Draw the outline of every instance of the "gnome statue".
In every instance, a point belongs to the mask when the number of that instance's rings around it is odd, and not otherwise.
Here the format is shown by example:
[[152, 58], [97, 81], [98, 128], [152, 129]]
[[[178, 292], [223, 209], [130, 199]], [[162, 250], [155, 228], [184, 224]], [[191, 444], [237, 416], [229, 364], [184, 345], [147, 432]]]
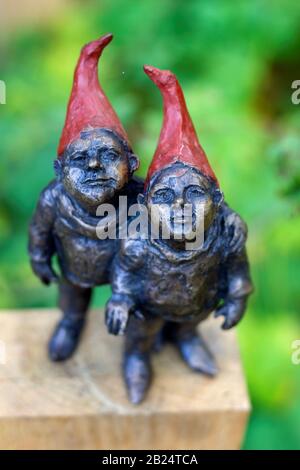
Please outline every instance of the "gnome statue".
[[[104, 203], [112, 203], [117, 213], [120, 195], [128, 197], [128, 204], [136, 202], [137, 195], [142, 189], [141, 182], [131, 176], [138, 167], [138, 159], [133, 153], [125, 131], [99, 83], [98, 76], [98, 62], [104, 48], [112, 39], [112, 35], [108, 34], [83, 47], [75, 70], [72, 91], [69, 101], [65, 123], [58, 148], [58, 155], [54, 165], [56, 177], [42, 192], [30, 226], [29, 237], [29, 252], [32, 269], [44, 284], [59, 282], [59, 305], [63, 314], [49, 342], [49, 356], [54, 361], [61, 361], [70, 357], [75, 350], [85, 323], [87, 310], [91, 299], [92, 288], [109, 282], [109, 273], [112, 259], [118, 247], [118, 239], [99, 239], [97, 228], [102, 219], [97, 214], [97, 208]], [[59, 279], [52, 266], [52, 258], [56, 253], [61, 273]], [[105, 216], [105, 224], [115, 224], [116, 220]]]
[[[158, 238], [141, 235], [123, 240], [112, 270], [112, 295], [106, 306], [106, 325], [111, 334], [125, 334], [125, 344], [123, 360], [123, 374], [131, 403], [139, 403], [144, 397], [151, 381], [151, 352], [159, 343], [161, 338], [169, 339], [177, 348], [186, 364], [193, 370], [212, 376], [217, 373], [217, 364], [199, 332], [198, 325], [214, 311], [216, 316], [223, 316], [222, 329], [230, 329], [240, 321], [245, 311], [248, 297], [253, 292], [245, 246], [247, 229], [240, 216], [226, 205], [216, 177], [200, 144], [186, 106], [182, 90], [174, 74], [169, 71], [163, 71], [150, 66], [144, 66], [145, 72], [161, 91], [164, 107], [163, 123], [157, 148], [148, 172], [143, 194], [139, 196], [139, 203], [147, 208], [149, 223], [153, 224], [153, 214], [160, 226], [168, 228], [169, 237], [162, 237], [162, 229]], [[197, 234], [197, 220], [201, 207], [203, 240], [199, 245], [187, 245]], [[192, 209], [189, 213], [184, 211], [186, 205]]]

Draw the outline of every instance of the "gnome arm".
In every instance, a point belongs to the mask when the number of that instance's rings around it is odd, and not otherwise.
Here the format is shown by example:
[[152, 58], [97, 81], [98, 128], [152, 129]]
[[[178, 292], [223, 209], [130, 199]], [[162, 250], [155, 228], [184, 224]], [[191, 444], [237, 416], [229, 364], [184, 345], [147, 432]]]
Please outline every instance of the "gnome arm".
[[105, 314], [105, 321], [108, 332], [115, 335], [121, 335], [125, 333], [126, 328], [129, 318], [130, 312], [133, 308], [135, 304], [134, 297], [131, 290], [133, 283], [131, 272], [124, 268], [121, 264], [117, 262], [114, 267], [112, 281], [111, 285], [112, 289], [112, 295], [106, 305]]
[[136, 300], [135, 290], [139, 283], [138, 269], [144, 264], [143, 258], [144, 250], [143, 242], [138, 240], [124, 240], [121, 245], [120, 250], [115, 260], [112, 272], [111, 281], [112, 295], [106, 305], [105, 318], [107, 328], [109, 333], [116, 335], [121, 335], [125, 332], [130, 313], [135, 310]]
[[246, 309], [248, 297], [253, 291], [253, 287], [251, 279], [246, 249], [245, 245], [247, 237], [247, 227], [239, 215], [226, 206], [225, 209], [225, 238], [227, 246], [225, 250], [226, 254], [222, 268], [224, 287], [224, 302], [217, 310], [215, 316], [224, 316], [225, 320], [222, 326], [223, 329], [228, 329], [236, 325], [241, 319]]
[[31, 221], [29, 229], [29, 254], [32, 268], [35, 274], [40, 278], [43, 283], [47, 284], [57, 280], [57, 277], [51, 266], [51, 259], [55, 251], [55, 248], [52, 230], [55, 218], [55, 200], [53, 194], [53, 183], [50, 183], [50, 185], [42, 191], [34, 214]]
[[243, 298], [245, 299], [252, 293], [253, 289], [250, 273], [248, 259], [245, 246], [241, 250], [236, 253], [229, 255], [226, 263], [227, 279], [227, 299], [239, 299]]

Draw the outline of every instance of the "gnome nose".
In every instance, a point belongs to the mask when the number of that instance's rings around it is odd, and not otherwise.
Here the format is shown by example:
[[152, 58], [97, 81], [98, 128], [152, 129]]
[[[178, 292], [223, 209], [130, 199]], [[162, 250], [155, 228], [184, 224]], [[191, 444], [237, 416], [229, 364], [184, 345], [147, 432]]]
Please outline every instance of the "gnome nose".
[[184, 200], [183, 197], [177, 197], [175, 201], [175, 205], [178, 207], [179, 206], [181, 208], [183, 208], [184, 204]]
[[99, 160], [96, 155], [93, 155], [89, 160], [89, 161], [88, 165], [90, 169], [99, 169], [101, 165]]

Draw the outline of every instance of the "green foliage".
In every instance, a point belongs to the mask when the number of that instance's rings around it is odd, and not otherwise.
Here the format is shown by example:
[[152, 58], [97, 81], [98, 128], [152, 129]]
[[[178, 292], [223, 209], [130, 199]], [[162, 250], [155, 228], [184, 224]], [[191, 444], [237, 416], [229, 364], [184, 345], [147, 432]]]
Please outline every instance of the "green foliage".
[[[254, 0], [250, 2], [178, 0], [132, 2], [128, 0], [76, 2], [53, 21], [39, 29], [21, 31], [0, 48], [1, 78], [7, 84], [7, 104], [0, 107], [0, 128], [2, 155], [0, 162], [0, 307], [55, 306], [56, 289], [42, 287], [31, 273], [26, 252], [28, 223], [40, 191], [53, 176], [53, 161], [63, 122], [75, 64], [82, 44], [109, 31], [115, 32], [115, 39], [102, 56], [100, 71], [102, 84], [123, 122], [142, 161], [140, 173], [144, 175], [154, 150], [162, 120], [161, 98], [156, 88], [142, 72], [142, 65], [146, 63], [173, 70], [178, 76], [184, 90], [188, 106], [203, 145], [218, 176], [228, 202], [243, 215], [249, 226], [249, 253], [256, 290], [246, 319], [240, 328], [242, 351], [251, 394], [255, 408], [245, 446], [251, 448], [300, 447], [299, 432], [295, 424], [300, 412], [298, 368], [290, 362], [291, 342], [299, 336], [300, 221], [299, 108], [291, 103], [291, 83], [299, 78], [299, 37], [300, 3], [296, 0]], [[99, 289], [95, 297], [95, 304], [104, 304], [109, 288]]]

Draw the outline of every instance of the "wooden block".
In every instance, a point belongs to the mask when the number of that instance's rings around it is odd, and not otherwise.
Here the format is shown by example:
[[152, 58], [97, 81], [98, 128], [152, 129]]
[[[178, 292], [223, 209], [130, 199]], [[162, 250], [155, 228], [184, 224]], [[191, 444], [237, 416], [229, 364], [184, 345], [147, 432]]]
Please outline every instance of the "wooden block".
[[53, 364], [47, 359], [46, 344], [59, 315], [58, 310], [4, 311], [0, 314], [0, 343], [2, 351], [0, 361], [0, 449], [177, 449], [239, 449], [242, 440], [250, 407], [234, 331], [222, 332], [218, 320], [210, 320], [203, 324], [202, 331], [217, 359], [220, 369], [218, 377], [214, 379], [207, 378], [189, 370], [172, 346], [166, 346], [163, 351], [153, 357], [155, 376], [150, 392], [144, 404], [135, 406], [128, 403], [120, 372], [122, 338], [112, 337], [106, 333], [103, 320], [103, 311], [92, 311], [79, 349], [74, 358], [62, 364]]

